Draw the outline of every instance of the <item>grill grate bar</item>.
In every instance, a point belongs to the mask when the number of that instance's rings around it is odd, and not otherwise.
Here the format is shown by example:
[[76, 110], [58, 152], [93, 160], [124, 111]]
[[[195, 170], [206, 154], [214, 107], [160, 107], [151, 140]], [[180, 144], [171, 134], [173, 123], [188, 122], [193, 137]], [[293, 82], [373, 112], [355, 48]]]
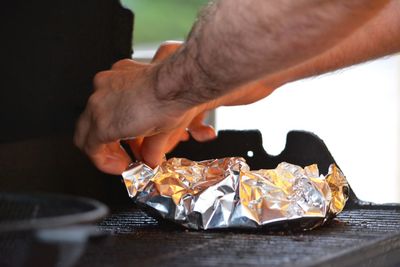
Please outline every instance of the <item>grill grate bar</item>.
[[374, 209], [346, 210], [330, 223], [313, 231], [292, 233], [268, 233], [264, 231], [216, 231], [212, 232], [202, 231], [189, 231], [170, 223], [152, 218], [137, 209], [131, 209], [114, 213], [98, 225], [101, 230], [112, 230], [115, 234], [112, 242], [89, 244], [88, 249], [78, 266], [84, 266], [90, 264], [94, 266], [113, 266], [128, 262], [138, 262], [142, 266], [178, 266], [182, 265], [201, 266], [226, 266], [230, 265], [257, 266], [261, 265], [270, 266], [311, 266], [326, 256], [335, 255], [343, 251], [360, 247], [369, 242], [380, 239], [384, 236], [400, 235], [400, 209], [393, 208], [384, 210]]

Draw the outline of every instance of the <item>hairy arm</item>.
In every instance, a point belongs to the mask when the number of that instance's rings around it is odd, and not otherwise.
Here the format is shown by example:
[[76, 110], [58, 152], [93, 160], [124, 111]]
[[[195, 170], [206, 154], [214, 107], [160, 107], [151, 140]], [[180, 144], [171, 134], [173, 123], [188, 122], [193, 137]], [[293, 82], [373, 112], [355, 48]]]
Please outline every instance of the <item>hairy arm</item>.
[[308, 77], [322, 74], [342, 68], [370, 60], [400, 52], [400, 1], [396, 0], [391, 0], [378, 14], [349, 36], [330, 49], [312, 58], [293, 67], [273, 75], [267, 76], [263, 82], [266, 86], [279, 86], [285, 83]]
[[380, 10], [388, 1], [349, 0], [345, 1], [307, 0], [285, 0], [279, 1], [269, 0], [244, 0], [240, 1], [222, 0], [210, 6], [200, 18], [194, 27], [187, 41], [181, 50], [159, 67], [157, 78], [156, 95], [163, 100], [179, 100], [184, 102], [189, 106], [206, 102], [221, 96], [242, 85], [265, 76], [270, 76], [314, 57], [335, 46], [352, 33]]
[[379, 13], [350, 35], [331, 48], [315, 56], [292, 67], [270, 75], [266, 75], [260, 80], [247, 84], [233, 93], [224, 96], [213, 103], [213, 106], [228, 105], [242, 105], [251, 103], [267, 96], [275, 89], [286, 83], [313, 76], [319, 75], [366, 61], [400, 52], [400, 1], [396, 0], [391, 0]]

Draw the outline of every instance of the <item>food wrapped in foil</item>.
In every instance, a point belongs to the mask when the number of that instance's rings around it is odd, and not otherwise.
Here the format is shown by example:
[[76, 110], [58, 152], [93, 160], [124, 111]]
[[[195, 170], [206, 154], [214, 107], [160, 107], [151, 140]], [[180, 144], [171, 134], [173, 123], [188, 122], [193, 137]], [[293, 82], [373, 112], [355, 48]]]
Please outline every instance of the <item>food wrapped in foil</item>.
[[142, 163], [133, 163], [122, 175], [130, 197], [140, 205], [154, 210], [162, 217], [192, 229], [249, 228], [267, 227], [292, 222], [299, 222], [303, 230], [310, 229], [322, 224], [327, 220], [342, 211], [348, 197], [348, 184], [343, 174], [336, 165], [332, 164], [326, 176], [320, 175], [317, 165], [311, 165], [304, 168], [284, 162], [278, 165], [276, 169], [251, 171], [243, 158], [237, 157], [219, 159], [197, 162], [182, 158], [172, 158], [153, 169]]

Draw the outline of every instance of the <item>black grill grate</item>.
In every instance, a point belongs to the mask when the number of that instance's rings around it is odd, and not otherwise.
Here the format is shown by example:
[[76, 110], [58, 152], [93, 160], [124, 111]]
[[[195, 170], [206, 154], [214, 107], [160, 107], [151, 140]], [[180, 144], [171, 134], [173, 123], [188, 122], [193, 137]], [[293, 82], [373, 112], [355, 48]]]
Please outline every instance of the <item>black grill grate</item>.
[[[100, 229], [115, 232], [113, 238], [105, 242], [89, 244], [86, 253], [81, 260], [79, 266], [187, 266], [309, 266], [346, 266], [353, 262], [355, 266], [360, 266], [360, 262], [368, 262], [373, 265], [365, 266], [376, 266], [380, 256], [370, 252], [364, 254], [363, 247], [368, 247], [371, 242], [375, 242], [377, 247], [372, 249], [379, 252], [379, 240], [394, 238], [388, 245], [391, 249], [395, 249], [396, 240], [400, 240], [400, 209], [395, 207], [384, 209], [379, 208], [357, 209], [345, 211], [329, 224], [309, 232], [285, 233], [281, 232], [269, 233], [265, 231], [225, 231], [205, 232], [189, 231], [170, 223], [162, 221], [158, 222], [141, 211], [134, 209], [114, 213], [98, 225]], [[386, 250], [385, 259], [387, 264], [390, 256]], [[350, 259], [345, 258], [350, 254]]]

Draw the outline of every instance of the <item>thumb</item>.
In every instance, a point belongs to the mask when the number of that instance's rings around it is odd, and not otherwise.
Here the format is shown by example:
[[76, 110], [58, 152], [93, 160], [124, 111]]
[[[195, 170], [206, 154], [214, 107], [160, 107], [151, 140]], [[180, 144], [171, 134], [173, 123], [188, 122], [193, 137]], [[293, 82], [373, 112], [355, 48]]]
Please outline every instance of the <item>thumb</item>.
[[141, 154], [143, 161], [151, 167], [153, 168], [159, 165], [163, 160], [165, 156], [166, 148], [169, 138], [169, 134], [165, 133], [161, 133], [155, 135], [144, 138], [144, 139], [141, 146]]
[[207, 114], [207, 112], [203, 112], [199, 114], [191, 121], [191, 122], [188, 127], [188, 129], [193, 138], [197, 141], [202, 142], [208, 141], [216, 138], [216, 134], [214, 129], [212, 126], [204, 124], [204, 120]]
[[102, 171], [111, 174], [116, 175], [120, 175], [124, 171], [125, 171], [131, 161], [130, 157], [128, 155], [118, 142], [112, 142], [114, 143], [103, 144], [98, 147], [97, 151], [90, 153], [89, 155], [96, 167]]
[[182, 42], [176, 41], [168, 41], [161, 44], [153, 58], [152, 61], [154, 63], [162, 61], [169, 56], [174, 53], [182, 46]]

